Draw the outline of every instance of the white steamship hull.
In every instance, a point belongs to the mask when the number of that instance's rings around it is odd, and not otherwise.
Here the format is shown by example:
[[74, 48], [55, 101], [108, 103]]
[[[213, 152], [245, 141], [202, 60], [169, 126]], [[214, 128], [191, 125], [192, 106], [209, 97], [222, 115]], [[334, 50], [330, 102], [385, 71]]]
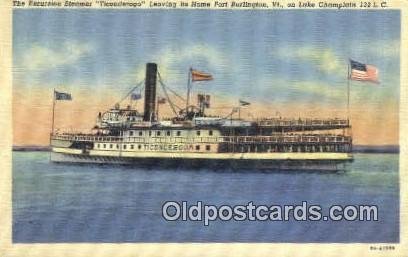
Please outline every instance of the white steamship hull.
[[98, 151], [92, 150], [87, 153], [83, 153], [82, 150], [77, 149], [57, 148], [54, 147], [51, 153], [51, 160], [55, 162], [74, 163], [116, 164], [145, 167], [159, 166], [180, 168], [184, 167], [224, 169], [241, 169], [286, 170], [337, 171], [340, 170], [345, 170], [348, 163], [352, 161], [352, 155], [345, 153], [196, 153], [148, 152], [134, 153], [136, 152], [110, 151]]

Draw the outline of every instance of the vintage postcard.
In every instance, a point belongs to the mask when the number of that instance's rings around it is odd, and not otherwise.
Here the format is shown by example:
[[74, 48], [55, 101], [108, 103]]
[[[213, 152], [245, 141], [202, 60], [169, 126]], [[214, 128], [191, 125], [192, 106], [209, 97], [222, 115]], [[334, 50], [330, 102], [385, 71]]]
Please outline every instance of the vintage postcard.
[[80, 0], [70, 1], [17, 0], [2, 2], [1, 63], [1, 157], [1, 256], [274, 256], [408, 256], [406, 227], [407, 175], [405, 162], [406, 90], [406, 3], [395, 1], [175, 1], [153, 0], [100, 1]]

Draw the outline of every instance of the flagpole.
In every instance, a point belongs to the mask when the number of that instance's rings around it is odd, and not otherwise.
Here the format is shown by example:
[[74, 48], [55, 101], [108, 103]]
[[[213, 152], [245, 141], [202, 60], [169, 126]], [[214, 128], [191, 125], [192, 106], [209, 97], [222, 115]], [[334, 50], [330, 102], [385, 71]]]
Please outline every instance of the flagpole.
[[54, 87], [53, 92], [53, 101], [52, 116], [52, 124], [51, 135], [52, 135], [54, 131], [54, 127], [55, 113], [55, 104], [56, 100], [55, 102], [56, 92]]
[[347, 72], [347, 119], [349, 123], [350, 109], [350, 60], [348, 65]]
[[187, 93], [186, 106], [186, 115], [188, 111], [188, 109], [190, 97], [191, 80], [191, 76], [192, 68], [190, 67], [188, 75]]
[[241, 113], [240, 109], [241, 111], [241, 106], [239, 106], [238, 109], [238, 118], [240, 121], [241, 117]]
[[[56, 92], [54, 87], [53, 92], [53, 99], [52, 116], [52, 125], [49, 142], [50, 147], [52, 150], [52, 138], [54, 130], [54, 122], [55, 106], [55, 98]], [[53, 151], [50, 151], [49, 159], [51, 162], [51, 152]]]

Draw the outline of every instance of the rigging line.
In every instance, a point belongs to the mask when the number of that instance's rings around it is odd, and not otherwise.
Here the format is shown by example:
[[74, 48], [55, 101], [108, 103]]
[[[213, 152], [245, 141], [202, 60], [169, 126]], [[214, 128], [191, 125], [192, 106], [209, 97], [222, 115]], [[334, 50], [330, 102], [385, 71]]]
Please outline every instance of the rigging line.
[[[137, 107], [137, 102], [139, 102], [131, 99], [130, 98], [130, 103], [131, 109], [133, 109]], [[144, 84], [140, 87], [138, 87], [139, 90], [138, 91], [140, 95], [141, 95], [144, 89]], [[133, 91], [134, 92], [137, 88], [136, 86]]]
[[181, 110], [182, 108], [177, 105], [173, 103], [173, 104], [177, 109]]
[[116, 103], [120, 103], [119, 104], [125, 100], [132, 92], [143, 84], [145, 80], [144, 79], [141, 81], [134, 87], [129, 91], [128, 92], [119, 102]]
[[178, 93], [166, 85], [163, 81], [159, 72], [158, 71], [159, 78], [159, 82], [163, 84], [166, 88], [168, 90], [183, 101], [186, 102], [186, 99], [178, 94]]
[[168, 101], [173, 112], [177, 117], [178, 115], [174, 105], [170, 99], [168, 93], [166, 89], [161, 82], [160, 83], [165, 94]]
[[186, 99], [178, 94], [177, 92], [170, 88], [171, 87], [166, 86], [167, 90], [168, 90], [183, 101], [186, 102]]
[[[172, 102], [168, 96], [169, 95], [166, 95], [166, 99], [169, 98], [168, 101], [172, 103], [171, 104], [179, 110], [182, 110], [182, 108], [177, 105], [173, 102]], [[163, 91], [165, 91], [164, 88]]]
[[[160, 83], [162, 87], [164, 92], [165, 92], [166, 96], [167, 97], [169, 102], [172, 106], [173, 112], [174, 110], [173, 106], [179, 109], [180, 110], [182, 110], [182, 108], [181, 108], [173, 102], [171, 100], [166, 90], [169, 90], [174, 94], [180, 98], [184, 101], [185, 101], [184, 99], [175, 92], [171, 90], [168, 86], [166, 86], [161, 77], [160, 71], [159, 73], [158, 71], [159, 83]], [[176, 116], [179, 116], [176, 114], [175, 112]]]
[[230, 114], [229, 114], [222, 118], [225, 119], [229, 117], [233, 118], [232, 117], [232, 116], [235, 112], [235, 110], [232, 110]]
[[177, 111], [175, 109], [174, 105], [170, 99], [167, 91], [160, 78], [160, 74], [158, 72], [159, 76], [159, 82], [165, 94], [168, 101], [173, 112], [176, 116], [178, 116]]

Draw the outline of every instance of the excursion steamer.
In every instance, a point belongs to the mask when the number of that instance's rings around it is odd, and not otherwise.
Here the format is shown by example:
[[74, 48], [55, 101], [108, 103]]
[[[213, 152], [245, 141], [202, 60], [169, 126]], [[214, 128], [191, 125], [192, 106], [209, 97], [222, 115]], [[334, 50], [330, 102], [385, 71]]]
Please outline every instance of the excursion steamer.
[[[188, 166], [193, 167], [246, 169], [297, 170], [344, 170], [349, 162], [353, 161], [352, 150], [352, 138], [349, 134], [351, 127], [348, 119], [293, 119], [276, 117], [256, 120], [245, 120], [240, 118], [240, 107], [235, 107], [227, 117], [205, 115], [205, 109], [210, 107], [210, 95], [198, 95], [197, 105], [190, 105], [190, 96], [192, 84], [196, 81], [204, 81], [214, 79], [209, 74], [190, 69], [186, 100], [165, 85], [161, 78], [155, 63], [147, 63], [146, 68], [146, 76], [144, 82], [144, 109], [143, 113], [130, 106], [122, 109], [120, 103], [104, 113], [99, 113], [96, 124], [91, 133], [72, 133], [51, 131], [51, 160], [55, 162], [117, 164], [144, 166], [157, 165], [176, 167]], [[173, 119], [160, 120], [158, 109], [163, 103], [168, 103], [174, 113]], [[170, 98], [170, 93], [186, 101], [185, 108], [178, 107]], [[134, 100], [141, 98], [141, 94], [133, 93], [142, 86], [143, 81], [126, 95]], [[54, 100], [72, 100], [69, 94], [54, 92]], [[166, 98], [161, 98], [156, 96], [158, 82]], [[240, 101], [240, 106], [249, 105], [248, 101]]]

